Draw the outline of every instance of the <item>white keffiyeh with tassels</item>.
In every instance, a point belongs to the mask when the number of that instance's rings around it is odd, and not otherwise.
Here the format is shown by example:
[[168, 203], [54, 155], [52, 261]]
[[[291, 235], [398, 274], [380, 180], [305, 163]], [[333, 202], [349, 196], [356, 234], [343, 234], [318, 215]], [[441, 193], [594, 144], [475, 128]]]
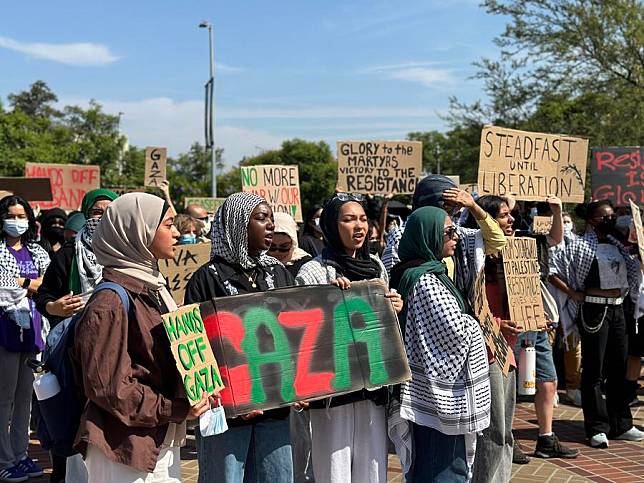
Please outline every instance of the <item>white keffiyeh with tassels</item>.
[[[0, 240], [0, 310], [6, 311], [19, 304], [26, 298], [27, 290], [19, 286], [16, 279], [20, 277], [20, 271], [16, 259], [9, 251], [4, 240]], [[36, 243], [30, 243], [26, 245], [32, 257], [34, 264], [38, 270], [39, 274], [43, 275], [50, 263], [50, 259], [46, 251]]]

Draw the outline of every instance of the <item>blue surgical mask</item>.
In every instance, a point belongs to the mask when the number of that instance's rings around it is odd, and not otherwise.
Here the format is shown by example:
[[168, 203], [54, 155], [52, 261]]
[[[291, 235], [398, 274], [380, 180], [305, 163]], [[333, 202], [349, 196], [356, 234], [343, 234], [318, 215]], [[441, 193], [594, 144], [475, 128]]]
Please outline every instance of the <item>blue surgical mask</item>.
[[29, 221], [26, 219], [5, 219], [3, 222], [3, 231], [8, 235], [16, 238], [21, 236], [28, 230], [29, 226]]
[[564, 223], [563, 226], [563, 232], [565, 237], [570, 237], [572, 234], [572, 227], [573, 229], [572, 223]]
[[193, 244], [197, 243], [197, 238], [195, 234], [184, 234], [179, 237], [179, 239], [178, 243], [182, 245], [187, 244]]

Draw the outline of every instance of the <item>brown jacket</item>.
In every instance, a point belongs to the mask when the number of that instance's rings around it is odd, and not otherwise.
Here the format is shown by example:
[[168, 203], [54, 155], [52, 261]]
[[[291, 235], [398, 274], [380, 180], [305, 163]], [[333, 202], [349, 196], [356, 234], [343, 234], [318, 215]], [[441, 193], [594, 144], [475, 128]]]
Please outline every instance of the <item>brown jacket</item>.
[[[81, 420], [75, 448], [85, 456], [88, 443], [102, 451], [108, 459], [147, 472], [153, 471], [170, 422], [180, 423], [185, 420], [190, 407], [181, 386], [181, 382], [162, 323], [160, 309], [141, 281], [105, 268], [103, 278], [119, 284], [128, 291], [131, 298], [132, 316], [129, 321], [118, 294], [110, 290], [102, 290], [89, 303], [83, 316], [76, 325], [74, 346], [71, 352], [79, 382], [87, 401]], [[174, 394], [184, 394], [184, 398], [177, 398]]]

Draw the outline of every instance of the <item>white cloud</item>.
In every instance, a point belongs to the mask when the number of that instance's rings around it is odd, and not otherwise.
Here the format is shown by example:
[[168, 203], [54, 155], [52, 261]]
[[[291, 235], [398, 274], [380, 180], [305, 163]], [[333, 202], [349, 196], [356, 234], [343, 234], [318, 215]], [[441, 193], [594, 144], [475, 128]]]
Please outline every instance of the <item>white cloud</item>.
[[26, 54], [32, 57], [49, 60], [69, 65], [105, 65], [116, 61], [120, 58], [113, 54], [108, 47], [100, 44], [90, 43], [35, 43], [21, 42], [8, 37], [0, 36], [0, 47]]
[[244, 71], [244, 69], [240, 67], [233, 66], [226, 64], [216, 62], [215, 64], [215, 68], [216, 70], [215, 74], [218, 72], [231, 73], [235, 73]]
[[439, 65], [445, 65], [443, 63], [428, 61], [426, 62], [409, 62], [368, 67], [358, 71], [359, 74], [373, 74], [390, 79], [401, 80], [418, 83], [431, 88], [449, 85], [453, 81], [452, 74], [452, 70], [442, 67], [433, 67]]

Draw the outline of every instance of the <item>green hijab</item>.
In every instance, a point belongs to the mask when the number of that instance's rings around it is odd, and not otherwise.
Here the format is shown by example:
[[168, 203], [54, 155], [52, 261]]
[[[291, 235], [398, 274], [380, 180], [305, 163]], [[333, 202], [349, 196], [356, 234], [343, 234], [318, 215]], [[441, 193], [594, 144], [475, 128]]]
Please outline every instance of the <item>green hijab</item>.
[[444, 241], [444, 225], [447, 214], [444, 210], [436, 207], [423, 207], [414, 211], [407, 220], [399, 248], [400, 263], [416, 260], [423, 261], [418, 266], [407, 268], [401, 278], [398, 290], [406, 303], [418, 280], [426, 273], [434, 273], [456, 299], [462, 312], [467, 312], [468, 308], [463, 296], [448, 276], [446, 265], [442, 262]]
[[107, 189], [96, 189], [86, 193], [82, 201], [81, 210], [87, 220], [90, 217], [89, 212], [94, 204], [98, 201], [104, 199], [114, 201], [119, 196], [114, 192]]

